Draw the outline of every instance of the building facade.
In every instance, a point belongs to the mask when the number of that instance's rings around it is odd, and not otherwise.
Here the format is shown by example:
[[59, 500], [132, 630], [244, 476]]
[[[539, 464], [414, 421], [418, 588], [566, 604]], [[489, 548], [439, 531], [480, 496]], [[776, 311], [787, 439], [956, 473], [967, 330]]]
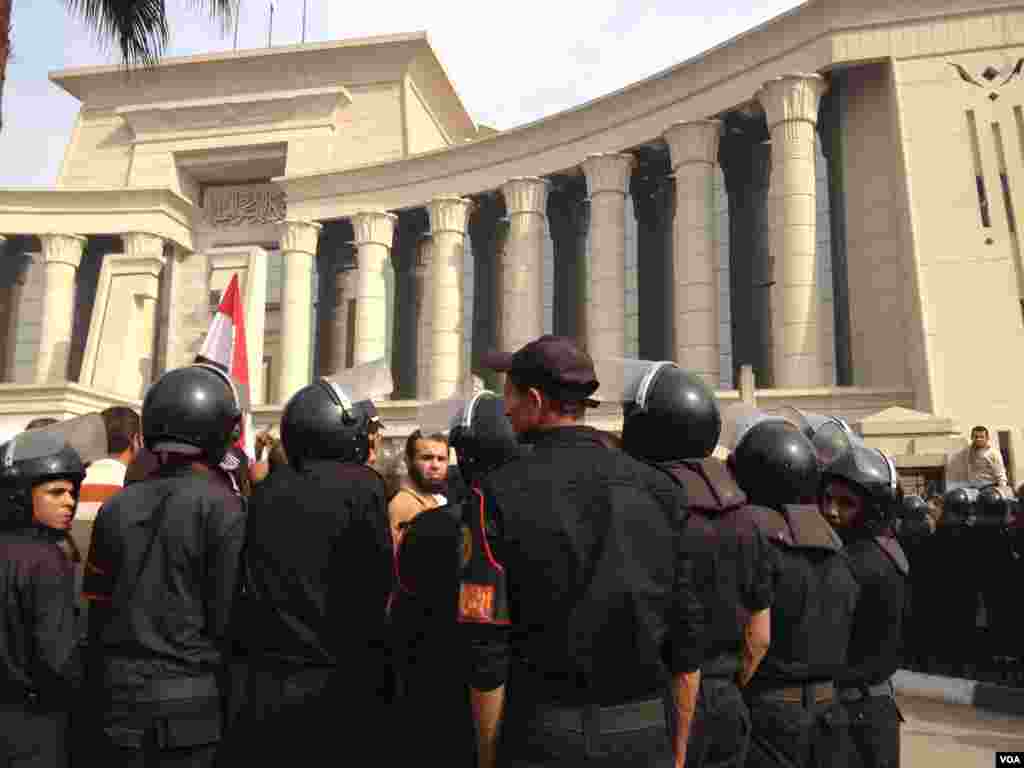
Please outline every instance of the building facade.
[[[198, 350], [220, 292], [237, 273], [247, 307], [251, 391], [259, 423], [272, 424], [289, 395], [316, 375], [386, 356], [392, 363], [397, 393], [384, 408], [400, 436], [414, 426], [415, 403], [456, 391], [488, 348], [514, 348], [546, 331], [574, 336], [595, 356], [673, 359], [717, 388], [724, 404], [742, 398], [774, 411], [786, 405], [843, 415], [908, 467], [933, 466], [973, 423], [988, 424], [1016, 468], [1023, 456], [1016, 354], [1024, 335], [1024, 271], [1015, 205], [1024, 190], [1024, 5], [996, 0], [911, 0], [897, 6], [876, 0], [814, 0], [691, 60], [607, 96], [502, 133], [474, 123], [423, 33], [172, 59], [127, 77], [117, 66], [55, 72], [50, 79], [83, 104], [54, 189], [0, 190], [0, 414], [10, 430], [38, 414], [69, 415], [114, 402], [136, 403], [159, 372], [189, 362]], [[614, 428], [617, 409], [601, 408], [594, 420]]]

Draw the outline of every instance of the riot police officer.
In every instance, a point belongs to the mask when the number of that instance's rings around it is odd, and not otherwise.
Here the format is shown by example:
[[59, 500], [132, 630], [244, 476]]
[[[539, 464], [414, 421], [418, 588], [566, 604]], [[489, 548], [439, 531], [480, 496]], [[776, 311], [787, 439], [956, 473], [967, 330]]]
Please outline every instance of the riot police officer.
[[424, 511], [407, 524], [396, 554], [397, 587], [390, 614], [403, 693], [400, 716], [412, 755], [455, 766], [476, 765], [476, 749], [466, 676], [452, 672], [464, 668], [465, 658], [458, 641], [456, 606], [462, 578], [470, 580], [475, 572], [487, 568], [485, 540], [487, 533], [481, 524], [479, 484], [485, 475], [519, 456], [521, 450], [506, 414], [504, 400], [488, 390], [470, 396], [453, 398], [421, 408], [418, 421], [427, 434], [449, 432], [450, 445], [455, 449], [458, 467], [469, 488], [461, 500]]
[[772, 417], [739, 403], [727, 412], [732, 450], [728, 460], [738, 483], [756, 509], [753, 516], [762, 532], [776, 548], [780, 563], [775, 578], [771, 646], [745, 691], [753, 725], [748, 767], [844, 766], [851, 759], [847, 717], [835, 693], [833, 681], [846, 660], [851, 623], [859, 589], [839, 539], [814, 504], [821, 474], [814, 447], [797, 426], [779, 417]]
[[[685, 754], [704, 649], [704, 620], [693, 577], [694, 563], [683, 547], [686, 494], [663, 473], [605, 445], [595, 430], [578, 423], [599, 385], [591, 358], [566, 337], [542, 336], [512, 354], [491, 354], [482, 363], [507, 374], [504, 392], [505, 409], [520, 440], [532, 446], [530, 452], [486, 475], [480, 484], [481, 518], [494, 529], [475, 571], [459, 585], [458, 616], [472, 647], [471, 691], [482, 765], [492, 765], [500, 752], [502, 765], [592, 765], [654, 765]], [[507, 708], [504, 695], [506, 679], [511, 685]]]
[[223, 732], [222, 705], [229, 688], [224, 676], [228, 624], [245, 524], [243, 503], [215, 474], [237, 432], [241, 414], [233, 385], [228, 376], [212, 366], [192, 365], [167, 372], [147, 390], [142, 409], [143, 441], [160, 465], [152, 476], [127, 488], [104, 504], [97, 517], [83, 587], [92, 602], [89, 615], [90, 673], [103, 720], [93, 729], [102, 744], [93, 754], [104, 765], [161, 765], [172, 756], [177, 766], [209, 766]]
[[851, 733], [864, 768], [894, 768], [899, 765], [901, 716], [895, 702], [891, 677], [900, 664], [909, 562], [891, 529], [897, 507], [902, 506], [902, 492], [893, 462], [878, 450], [866, 447], [856, 436], [837, 426], [828, 426], [815, 436], [815, 444], [829, 444], [822, 457], [832, 459], [823, 467], [820, 503], [824, 515], [844, 541], [846, 552], [861, 590], [853, 621], [846, 666], [835, 676], [841, 698], [845, 703], [851, 719]]
[[[0, 600], [4, 606], [4, 620], [0, 625], [0, 764], [14, 768], [22, 766], [66, 766], [68, 721], [82, 667], [77, 651], [75, 578], [68, 537], [85, 471], [81, 456], [61, 435], [48, 427], [20, 433], [0, 448]], [[102, 440], [91, 459], [105, 455], [106, 443], [102, 420], [98, 421]]]
[[715, 396], [700, 379], [668, 362], [629, 361], [634, 370], [624, 380], [636, 383], [625, 394], [623, 437], [624, 449], [636, 458], [653, 463], [671, 475], [686, 490], [695, 535], [704, 541], [694, 547], [709, 560], [712, 573], [700, 580], [710, 589], [704, 599], [709, 625], [708, 650], [702, 668], [697, 714], [687, 752], [686, 766], [743, 766], [751, 737], [749, 713], [738, 686], [751, 678], [769, 645], [774, 572], [777, 567], [775, 552], [751, 519], [744, 494], [721, 461], [710, 457], [720, 438], [721, 417]]
[[278, 760], [290, 755], [291, 742], [279, 739], [298, 722], [309, 737], [329, 738], [344, 727], [348, 749], [355, 737], [368, 737], [374, 721], [386, 719], [393, 688], [385, 632], [385, 609], [394, 574], [384, 480], [367, 462], [370, 452], [370, 423], [374, 412], [338, 380], [320, 379], [296, 392], [283, 408], [280, 438], [293, 471], [257, 486], [251, 498], [243, 558], [244, 581], [231, 634], [245, 650], [249, 666], [245, 701], [218, 758], [218, 764], [235, 765], [247, 759]]

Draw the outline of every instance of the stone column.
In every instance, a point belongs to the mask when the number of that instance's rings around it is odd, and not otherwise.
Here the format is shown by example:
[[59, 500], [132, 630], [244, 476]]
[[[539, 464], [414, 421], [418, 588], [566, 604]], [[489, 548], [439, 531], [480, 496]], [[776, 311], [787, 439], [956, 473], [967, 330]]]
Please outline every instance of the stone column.
[[543, 268], [546, 207], [549, 183], [545, 180], [534, 176], [509, 179], [501, 188], [509, 220], [509, 231], [501, 266], [501, 310], [499, 347], [505, 351], [514, 351], [543, 334], [544, 309], [543, 300]]
[[[160, 288], [159, 277], [165, 265], [164, 248], [165, 242], [163, 238], [149, 233], [129, 233], [122, 236], [125, 256], [130, 259], [141, 269], [147, 269], [154, 279], [143, 282], [147, 290], [135, 293], [137, 303], [140, 302], [137, 355], [138, 359], [137, 368], [140, 372], [140, 387], [138, 391], [144, 394], [151, 383], [156, 372], [156, 328], [158, 303]], [[134, 359], [131, 364], [136, 365]]]
[[707, 385], [717, 389], [720, 383], [719, 318], [719, 294], [716, 277], [717, 255], [717, 236], [714, 218], [713, 182], [722, 124], [716, 120], [700, 120], [673, 124], [664, 135], [669, 146], [676, 183], [676, 208], [674, 226], [674, 312], [675, 360], [682, 367], [702, 377]]
[[40, 342], [36, 368], [36, 384], [67, 380], [75, 297], [75, 279], [87, 239], [81, 236], [64, 234], [46, 234], [39, 236], [43, 253], [45, 276]]
[[586, 322], [586, 350], [595, 358], [623, 357], [625, 353], [625, 198], [630, 175], [635, 163], [633, 155], [620, 153], [590, 154], [582, 164], [587, 183], [590, 202], [590, 241], [588, 273], [589, 292]]
[[719, 156], [729, 200], [730, 284], [734, 381], [739, 381], [742, 365], [751, 365], [758, 385], [763, 388], [772, 386], [771, 320], [768, 296], [772, 282], [767, 232], [767, 198], [771, 165], [771, 150], [767, 129], [762, 119], [731, 115], [726, 118], [726, 130], [721, 142]]
[[354, 366], [384, 358], [386, 350], [387, 310], [384, 270], [387, 266], [394, 237], [394, 228], [397, 216], [386, 212], [373, 211], [358, 213], [351, 218], [354, 230], [358, 271], [356, 293], [356, 313], [354, 335]]
[[824, 384], [820, 354], [819, 314], [815, 256], [816, 214], [815, 131], [820, 98], [825, 89], [824, 79], [816, 74], [795, 74], [775, 78], [764, 85], [757, 96], [765, 111], [772, 142], [772, 167], [769, 197], [769, 237], [775, 284], [772, 298], [775, 386], [785, 388], [815, 387]]
[[281, 402], [287, 402], [296, 391], [310, 383], [312, 359], [312, 273], [321, 225], [306, 221], [285, 221], [282, 225], [280, 244], [283, 260], [281, 311], [281, 357], [278, 376], [278, 397]]
[[429, 277], [431, 288], [431, 340], [432, 362], [429, 380], [429, 395], [431, 399], [441, 399], [454, 394], [467, 375], [463, 358], [463, 300], [462, 281], [464, 265], [464, 243], [467, 223], [472, 203], [471, 199], [454, 196], [439, 196], [431, 200], [428, 207], [432, 238], [433, 256]]
[[433, 241], [429, 232], [420, 241], [417, 247], [415, 268], [416, 298], [417, 355], [416, 396], [417, 400], [428, 400], [430, 396], [430, 383], [433, 365], [432, 346], [432, 294], [431, 277], [433, 257]]

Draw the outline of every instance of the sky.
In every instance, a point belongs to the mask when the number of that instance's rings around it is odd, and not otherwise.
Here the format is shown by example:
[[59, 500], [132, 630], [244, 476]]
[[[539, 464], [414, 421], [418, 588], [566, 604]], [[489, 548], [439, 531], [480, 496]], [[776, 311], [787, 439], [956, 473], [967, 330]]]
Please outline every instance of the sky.
[[[691, 57], [800, 4], [795, 0], [593, 0], [585, 4], [563, 0], [512, 0], [508, 3], [406, 0], [377, 0], [355, 3], [342, 0], [307, 0], [307, 42], [312, 42], [425, 30], [474, 120], [504, 130], [574, 106], [626, 86]], [[89, 27], [68, 14], [62, 0], [13, 0], [12, 51], [3, 96], [4, 123], [0, 139], [0, 187], [53, 186], [79, 106], [78, 101], [47, 80], [53, 69], [119, 62], [117, 51], [99, 44]], [[167, 55], [185, 55], [233, 48], [233, 31], [223, 32], [195, 0], [166, 0], [172, 35]], [[240, 0], [239, 49], [267, 46], [269, 0]], [[283, 45], [301, 42], [303, 0], [276, 0], [272, 44]]]

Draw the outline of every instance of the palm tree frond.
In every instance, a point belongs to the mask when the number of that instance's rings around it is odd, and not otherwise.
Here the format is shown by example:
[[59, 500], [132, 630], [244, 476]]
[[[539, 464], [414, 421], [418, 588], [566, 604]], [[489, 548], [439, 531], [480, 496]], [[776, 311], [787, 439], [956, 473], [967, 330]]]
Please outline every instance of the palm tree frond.
[[129, 66], [139, 64], [150, 65], [156, 62], [165, 50], [169, 39], [169, 31], [164, 0], [63, 0], [69, 12], [76, 15], [93, 29], [101, 46], [116, 45], [120, 51], [124, 63]]
[[[163, 55], [169, 42], [170, 32], [167, 16], [165, 0], [63, 0], [70, 13], [75, 14], [93, 29], [101, 46], [116, 45], [125, 65], [152, 65]], [[223, 32], [229, 29], [237, 11], [239, 0], [190, 0], [190, 4], [197, 8], [208, 7], [212, 18], [220, 20]]]

